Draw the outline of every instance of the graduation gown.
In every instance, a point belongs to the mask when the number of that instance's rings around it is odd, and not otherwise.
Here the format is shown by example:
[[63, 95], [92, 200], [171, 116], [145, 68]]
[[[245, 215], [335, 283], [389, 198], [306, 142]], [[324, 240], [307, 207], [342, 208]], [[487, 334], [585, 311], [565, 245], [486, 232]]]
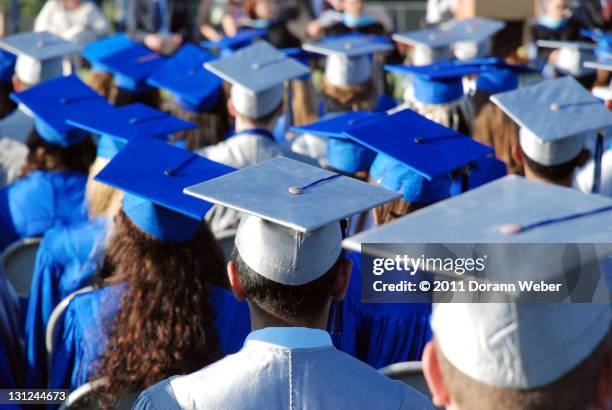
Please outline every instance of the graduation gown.
[[333, 347], [328, 333], [318, 329], [282, 327], [260, 329], [250, 333], [243, 347], [240, 351], [189, 375], [172, 377], [161, 382], [144, 391], [134, 405], [134, 409], [225, 409], [229, 410], [248, 409], [352, 409], [432, 409], [431, 400], [401, 382], [391, 380], [365, 364], [339, 351]]
[[29, 299], [25, 330], [28, 369], [27, 374], [27, 385], [31, 388], [44, 388], [47, 384], [47, 354], [45, 344], [45, 334], [49, 318], [54, 308], [66, 297], [72, 293], [90, 284], [93, 275], [99, 267], [109, 222], [107, 218], [101, 217], [93, 220], [87, 221], [68, 227], [59, 227], [49, 230], [44, 236], [38, 251]]
[[19, 301], [17, 295], [9, 283], [4, 271], [2, 264], [0, 262], [0, 388], [4, 389], [11, 388], [19, 388], [23, 386], [23, 365], [24, 361], [19, 318], [20, 310]]
[[[57, 334], [52, 360], [52, 371], [50, 379], [51, 388], [68, 388], [72, 390], [89, 381], [95, 370], [96, 361], [101, 355], [107, 343], [108, 331], [119, 308], [122, 293], [126, 288], [125, 284], [107, 286], [76, 296], [70, 303], [66, 311], [61, 329]], [[210, 302], [216, 314], [215, 324], [223, 354], [230, 354], [239, 350], [250, 329], [250, 320], [247, 302], [238, 302], [230, 292], [212, 285]]]
[[426, 344], [432, 337], [429, 321], [431, 313], [431, 304], [407, 303], [361, 303], [361, 280], [360, 257], [359, 253], [348, 253], [347, 257], [353, 261], [353, 269], [347, 293], [342, 303], [342, 334], [333, 336], [334, 345], [339, 349], [363, 361], [377, 369], [397, 362], [421, 360], [422, 352]]
[[0, 252], [10, 244], [22, 238], [40, 236], [53, 227], [73, 224], [87, 219], [87, 213], [84, 203], [84, 194], [87, 175], [82, 173], [72, 172], [58, 172], [37, 171], [0, 190]]

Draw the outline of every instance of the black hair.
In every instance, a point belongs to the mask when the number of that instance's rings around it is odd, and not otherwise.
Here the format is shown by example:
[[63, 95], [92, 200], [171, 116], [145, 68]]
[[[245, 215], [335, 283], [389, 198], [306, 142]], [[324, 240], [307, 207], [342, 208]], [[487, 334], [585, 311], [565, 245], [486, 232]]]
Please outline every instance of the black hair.
[[521, 146], [522, 155], [528, 168], [534, 173], [540, 177], [553, 181], [561, 181], [571, 176], [576, 168], [579, 164], [580, 157], [582, 152], [575, 157], [568, 161], [558, 165], [548, 166], [540, 164], [527, 156]]
[[232, 259], [236, 265], [237, 271], [248, 300], [263, 311], [270, 312], [286, 320], [305, 319], [312, 319], [321, 313], [332, 294], [341, 263], [344, 258], [342, 253], [334, 264], [325, 274], [313, 281], [302, 285], [294, 286], [281, 284], [266, 278], [255, 271], [244, 262], [236, 248], [232, 254]]
[[63, 147], [47, 142], [40, 136], [36, 130], [33, 130], [28, 137], [26, 144], [29, 151], [22, 175], [26, 175], [34, 171], [57, 171], [61, 170], [78, 172], [87, 174], [89, 169], [96, 157], [96, 148], [95, 144], [89, 135], [80, 142], [68, 147]]

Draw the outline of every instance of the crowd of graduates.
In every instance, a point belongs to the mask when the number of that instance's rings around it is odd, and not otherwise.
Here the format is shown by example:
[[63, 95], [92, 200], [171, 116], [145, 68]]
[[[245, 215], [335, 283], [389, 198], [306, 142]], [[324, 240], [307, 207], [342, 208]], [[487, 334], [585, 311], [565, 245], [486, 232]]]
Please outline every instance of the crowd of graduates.
[[[611, 243], [612, 161], [609, 136], [612, 129], [612, 35], [573, 15], [565, 0], [543, 0], [541, 15], [531, 26], [531, 43], [510, 50], [499, 43], [509, 28], [504, 21], [479, 17], [456, 18], [416, 31], [393, 33], [357, 0], [331, 1], [297, 34], [290, 25], [303, 14], [298, 1], [202, 2], [197, 25], [204, 41], [192, 42], [178, 1], [131, 2], [126, 31], [113, 33], [93, 2], [49, 0], [33, 30], [0, 38], [0, 251], [12, 251], [31, 238], [40, 238], [29, 293], [17, 295], [0, 263], [0, 389], [69, 389], [91, 385], [90, 403], [105, 408], [271, 408], [386, 408], [545, 409], [610, 408], [612, 393], [612, 354], [609, 304], [523, 304], [511, 300], [496, 304], [362, 303], [366, 272], [361, 272], [361, 243], [443, 242]], [[375, 371], [399, 362], [421, 362], [429, 388], [425, 395]], [[87, 24], [65, 17], [77, 12]]]

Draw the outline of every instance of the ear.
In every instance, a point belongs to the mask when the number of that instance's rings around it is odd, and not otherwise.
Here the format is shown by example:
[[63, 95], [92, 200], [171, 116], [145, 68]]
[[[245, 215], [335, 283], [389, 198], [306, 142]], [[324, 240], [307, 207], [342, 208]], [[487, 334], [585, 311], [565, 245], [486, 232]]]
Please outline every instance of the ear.
[[246, 298], [246, 293], [244, 289], [243, 284], [241, 283], [236, 264], [234, 261], [229, 261], [227, 267], [227, 271], [228, 277], [230, 284], [231, 289], [236, 299], [243, 302]]
[[608, 409], [612, 403], [612, 351], [608, 356], [604, 365], [598, 381], [597, 380], [596, 395], [594, 401], [594, 408]]
[[436, 347], [433, 341], [429, 341], [424, 349], [422, 360], [423, 368], [423, 372], [432, 396], [432, 400], [435, 406], [442, 407], [450, 406], [451, 402], [450, 397], [443, 382], [442, 375], [439, 366]]
[[227, 99], [227, 110], [229, 115], [233, 118], [237, 117], [236, 116], [236, 110], [231, 97]]
[[15, 73], [12, 77], [11, 80], [14, 92], [21, 92], [22, 90], [21, 83], [19, 79]]
[[334, 300], [340, 301], [344, 298], [349, 285], [353, 265], [351, 259], [343, 258], [340, 263], [339, 269], [334, 287], [333, 296]]
[[591, 158], [591, 153], [590, 151], [585, 149], [581, 151], [577, 159], [576, 165], [578, 166], [576, 167], [581, 167], [585, 165], [587, 161]]
[[511, 151], [512, 156], [515, 161], [522, 166], [524, 166], [524, 159], [522, 151], [518, 143], [514, 143], [512, 146]]

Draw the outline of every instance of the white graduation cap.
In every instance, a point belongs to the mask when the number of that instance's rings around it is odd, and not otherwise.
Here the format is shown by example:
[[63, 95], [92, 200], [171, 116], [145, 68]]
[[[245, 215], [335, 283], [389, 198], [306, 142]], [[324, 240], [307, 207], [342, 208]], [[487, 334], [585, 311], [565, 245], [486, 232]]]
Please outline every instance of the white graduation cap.
[[586, 61], [583, 63], [584, 67], [589, 68], [594, 70], [611, 71], [612, 71], [612, 62], [598, 61]]
[[234, 106], [240, 114], [257, 119], [269, 114], [281, 104], [284, 92], [283, 82], [308, 74], [310, 69], [293, 59], [288, 57], [281, 51], [265, 41], [261, 41], [248, 47], [243, 48], [226, 57], [204, 63], [205, 68], [232, 84], [231, 95]]
[[15, 67], [15, 73], [20, 80], [27, 84], [32, 85], [58, 77], [63, 74], [63, 58], [70, 54], [76, 53], [80, 51], [80, 46], [75, 43], [67, 41], [49, 32], [26, 32], [0, 38], [0, 48], [10, 52], [18, 56]]
[[399, 198], [399, 194], [338, 174], [283, 157], [273, 159], [191, 187], [185, 188], [184, 192], [188, 195], [246, 213], [239, 226], [235, 242], [236, 247], [245, 263], [259, 274], [273, 281], [287, 285], [301, 285], [317, 279], [331, 268], [341, 253], [342, 232], [339, 221], [347, 217]]
[[371, 77], [372, 73], [371, 54], [386, 52], [393, 49], [393, 45], [388, 42], [386, 38], [380, 36], [360, 35], [348, 35], [324, 41], [316, 44], [304, 44], [303, 49], [307, 51], [327, 56], [325, 71], [325, 77], [332, 84], [338, 86], [343, 86], [360, 84], [366, 81]]
[[453, 56], [451, 45], [461, 39], [449, 28], [447, 24], [440, 27], [393, 34], [392, 39], [396, 42], [409, 45], [414, 47], [412, 59], [412, 63], [418, 66], [431, 64], [439, 61], [452, 60]]
[[543, 40], [537, 40], [537, 47], [559, 49], [559, 55], [555, 65], [560, 72], [578, 77], [591, 73], [593, 69], [584, 66], [584, 62], [595, 60], [595, 53], [596, 45], [591, 43], [582, 42], [578, 42]]
[[452, 48], [456, 57], [460, 60], [468, 60], [481, 57], [485, 57], [491, 54], [492, 50], [492, 43], [491, 38], [499, 31], [505, 27], [505, 23], [498, 20], [489, 19], [478, 17], [474, 17], [461, 20], [454, 25], [451, 29], [460, 40], [453, 44]]
[[535, 85], [508, 92], [492, 95], [491, 100], [497, 105], [521, 127], [519, 141], [522, 149], [529, 158], [542, 165], [551, 166], [562, 164], [576, 157], [584, 149], [586, 136], [595, 131], [608, 131], [612, 126], [612, 113], [575, 80], [571, 76], [544, 81]]

